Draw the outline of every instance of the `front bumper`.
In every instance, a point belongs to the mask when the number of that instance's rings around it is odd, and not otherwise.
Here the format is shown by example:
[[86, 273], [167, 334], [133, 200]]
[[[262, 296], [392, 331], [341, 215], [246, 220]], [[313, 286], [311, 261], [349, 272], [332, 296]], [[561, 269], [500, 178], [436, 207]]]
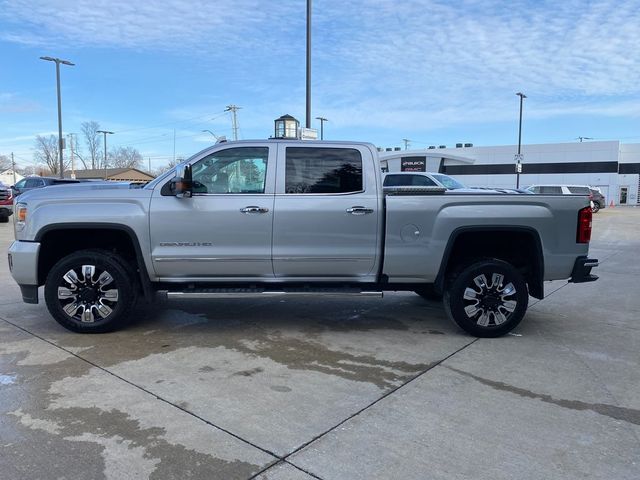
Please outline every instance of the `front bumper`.
[[23, 300], [27, 303], [38, 303], [37, 293], [38, 281], [38, 258], [40, 246], [40, 242], [14, 241], [9, 248], [8, 255], [9, 268], [12, 276], [21, 288], [23, 296]]
[[591, 274], [591, 269], [599, 265], [598, 259], [590, 259], [585, 256], [577, 258], [575, 262], [573, 270], [569, 282], [576, 283], [592, 282], [597, 280], [598, 276]]

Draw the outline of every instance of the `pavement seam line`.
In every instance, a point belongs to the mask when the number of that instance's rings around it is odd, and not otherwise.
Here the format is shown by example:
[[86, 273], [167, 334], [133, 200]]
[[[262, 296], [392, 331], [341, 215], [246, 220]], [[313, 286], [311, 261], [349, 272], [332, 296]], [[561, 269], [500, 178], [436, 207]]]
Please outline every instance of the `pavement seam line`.
[[288, 465], [298, 470], [315, 479], [319, 480], [323, 480], [323, 478], [296, 465], [286, 460], [282, 459], [274, 464], [270, 465], [266, 467], [249, 478], [248, 480], [252, 480], [257, 479], [259, 475], [265, 474], [265, 473], [279, 465], [283, 464]]
[[222, 427], [221, 427], [202, 417], [154, 393], [149, 390], [130, 381], [103, 367], [65, 348], [10, 321], [0, 316], [0, 320], [34, 337], [39, 339], [44, 342], [71, 355], [76, 358], [112, 376], [137, 389], [145, 393], [154, 397], [158, 400], [171, 406], [201, 421], [206, 424], [227, 434], [246, 444], [263, 452], [278, 460], [267, 467], [269, 468], [285, 458], [265, 448], [259, 446]]
[[481, 338], [476, 338], [464, 345], [452, 353], [438, 361], [433, 363], [428, 367], [397, 387], [389, 391], [380, 397], [338, 423], [282, 457], [281, 460], [287, 462], [303, 471], [305, 471], [288, 460], [289, 457], [299, 452], [308, 446], [362, 413], [396, 392], [413, 382], [452, 357], [477, 342]]

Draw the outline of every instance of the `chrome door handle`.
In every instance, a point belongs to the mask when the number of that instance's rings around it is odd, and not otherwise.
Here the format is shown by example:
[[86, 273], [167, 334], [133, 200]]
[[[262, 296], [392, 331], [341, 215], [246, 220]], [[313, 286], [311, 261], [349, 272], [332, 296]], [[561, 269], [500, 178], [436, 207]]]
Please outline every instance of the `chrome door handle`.
[[346, 212], [351, 214], [354, 215], [363, 215], [373, 213], [374, 211], [373, 209], [364, 207], [365, 206], [355, 206], [350, 208], [346, 209]]
[[241, 212], [245, 214], [266, 213], [270, 210], [270, 209], [257, 206], [246, 206], [248, 207], [241, 208], [240, 211]]

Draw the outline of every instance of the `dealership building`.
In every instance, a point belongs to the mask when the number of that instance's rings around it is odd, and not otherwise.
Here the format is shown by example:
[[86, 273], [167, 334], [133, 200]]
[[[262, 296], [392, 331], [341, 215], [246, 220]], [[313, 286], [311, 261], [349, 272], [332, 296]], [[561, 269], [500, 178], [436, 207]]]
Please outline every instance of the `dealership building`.
[[[521, 146], [521, 161], [520, 187], [536, 184], [563, 184], [598, 186], [609, 203], [635, 205], [640, 204], [640, 144], [622, 144], [618, 141], [591, 141], [583, 142], [544, 144], [529, 144]], [[419, 150], [380, 151], [381, 167], [387, 171], [423, 171], [443, 173], [452, 176], [468, 186], [497, 187], [512, 188], [516, 186], [517, 145], [475, 147], [468, 144], [457, 144], [454, 149], [441, 145]]]

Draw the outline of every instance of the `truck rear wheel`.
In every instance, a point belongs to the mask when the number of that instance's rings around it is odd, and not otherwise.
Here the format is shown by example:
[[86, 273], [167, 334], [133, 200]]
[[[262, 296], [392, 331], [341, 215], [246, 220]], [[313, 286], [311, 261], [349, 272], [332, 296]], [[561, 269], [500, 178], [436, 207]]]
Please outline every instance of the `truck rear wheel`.
[[479, 337], [497, 337], [506, 334], [518, 325], [524, 316], [528, 305], [528, 292], [526, 282], [522, 274], [509, 263], [495, 259], [485, 259], [472, 264], [464, 268], [450, 280], [449, 284], [444, 293], [444, 306], [448, 317], [469, 334]]
[[103, 250], [83, 250], [71, 254], [58, 261], [49, 272], [45, 284], [45, 300], [49, 311], [56, 321], [69, 330], [81, 333], [101, 333], [115, 330], [124, 325], [135, 305], [137, 290], [132, 272], [123, 259], [119, 256]]

